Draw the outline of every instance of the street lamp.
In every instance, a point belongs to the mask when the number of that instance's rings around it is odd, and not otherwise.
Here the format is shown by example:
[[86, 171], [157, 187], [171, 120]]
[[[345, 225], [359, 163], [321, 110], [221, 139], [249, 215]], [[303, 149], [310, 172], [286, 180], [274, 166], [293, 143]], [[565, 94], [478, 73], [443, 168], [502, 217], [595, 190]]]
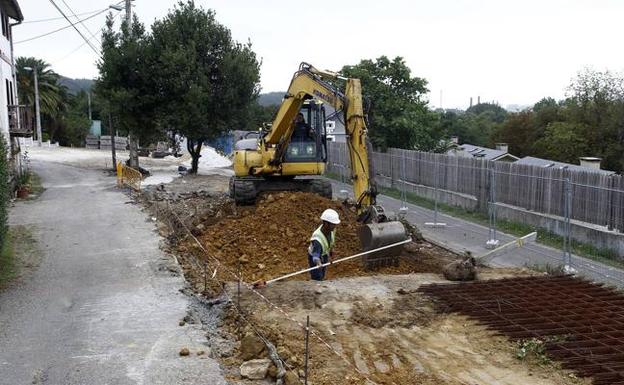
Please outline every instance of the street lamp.
[[42, 134], [40, 114], [39, 94], [38, 85], [37, 69], [35, 65], [34, 67], [23, 67], [23, 69], [28, 71], [32, 71], [34, 75], [35, 98], [36, 120], [37, 138], [38, 142], [38, 146], [41, 147], [42, 145]]

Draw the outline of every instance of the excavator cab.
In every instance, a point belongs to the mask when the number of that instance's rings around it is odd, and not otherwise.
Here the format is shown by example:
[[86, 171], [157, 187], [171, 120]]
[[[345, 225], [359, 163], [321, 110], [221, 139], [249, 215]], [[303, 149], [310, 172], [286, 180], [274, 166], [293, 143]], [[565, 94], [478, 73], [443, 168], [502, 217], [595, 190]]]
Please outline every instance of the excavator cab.
[[310, 100], [305, 102], [299, 112], [303, 116], [303, 121], [295, 124], [294, 130], [285, 154], [284, 161], [288, 163], [299, 162], [321, 162], [325, 163], [327, 159], [327, 154], [325, 124], [326, 119], [325, 112], [325, 108], [322, 103], [319, 103], [313, 100]]
[[257, 139], [242, 139], [235, 144], [234, 159], [234, 166], [235, 176], [230, 181], [230, 196], [235, 200], [237, 204], [246, 205], [254, 204], [258, 195], [268, 191], [303, 191], [312, 192], [331, 199], [332, 195], [332, 187], [329, 181], [320, 177], [324, 172], [327, 159], [327, 143], [325, 125], [325, 108], [322, 102], [309, 98], [303, 102], [297, 114], [303, 114], [303, 122], [295, 123], [290, 136], [285, 135], [280, 143], [285, 149], [279, 163], [279, 167], [271, 173], [262, 173], [254, 175], [253, 170], [267, 164], [265, 155], [270, 152], [276, 151], [277, 145], [267, 145], [263, 140], [268, 128], [269, 133], [273, 126], [267, 126]]

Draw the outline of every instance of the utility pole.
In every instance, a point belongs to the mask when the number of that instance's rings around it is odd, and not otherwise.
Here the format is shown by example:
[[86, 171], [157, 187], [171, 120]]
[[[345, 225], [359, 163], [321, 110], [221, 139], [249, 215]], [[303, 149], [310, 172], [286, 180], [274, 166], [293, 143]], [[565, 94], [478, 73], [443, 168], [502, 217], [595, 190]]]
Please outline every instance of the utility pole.
[[37, 67], [33, 67], [34, 76], [35, 96], [36, 118], [36, 124], [38, 139], [38, 146], [41, 147], [42, 145], [42, 132], [41, 123], [40, 108], [39, 93], [38, 82]]
[[42, 137], [41, 120], [40, 115], [39, 92], [38, 85], [37, 66], [31, 67], [24, 67], [24, 69], [28, 71], [32, 71], [34, 76], [35, 100], [35, 104], [36, 124], [37, 134], [38, 146], [41, 147], [42, 145]]
[[[132, 130], [128, 130], [129, 158], [129, 166], [133, 168], [138, 169], [139, 168], [138, 155], [138, 148], [137, 140], [131, 131]], [[129, 38], [132, 36], [132, 3], [131, 5], [132, 0], [125, 0], [125, 7], [126, 13], [125, 17], [126, 25], [126, 32]]]
[[88, 114], [90, 123], [92, 123], [92, 114], [91, 101], [91, 97], [90, 92], [91, 91], [87, 92], [88, 102]]
[[126, 16], [125, 15], [126, 20], [126, 24], [128, 29], [128, 34], [131, 35], [131, 28], [132, 15], [131, 4], [131, 0], [125, 0], [125, 4]]

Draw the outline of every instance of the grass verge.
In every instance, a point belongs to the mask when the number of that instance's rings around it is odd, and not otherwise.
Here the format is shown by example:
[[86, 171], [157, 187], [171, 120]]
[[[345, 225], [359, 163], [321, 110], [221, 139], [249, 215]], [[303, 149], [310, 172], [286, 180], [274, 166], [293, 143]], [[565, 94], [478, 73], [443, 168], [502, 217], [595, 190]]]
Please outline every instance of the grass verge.
[[[563, 241], [563, 237], [542, 228], [534, 227], [526, 224], [500, 219], [496, 219], [497, 229], [505, 233], [519, 237], [535, 231], [537, 232], [537, 242], [544, 245], [557, 249], [562, 250]], [[614, 250], [597, 248], [593, 245], [572, 240], [571, 245], [572, 253], [611, 266], [619, 268], [624, 268], [624, 262], [620, 261], [617, 254]], [[438, 210], [443, 213], [451, 216], [486, 226], [488, 226], [489, 219], [486, 213], [466, 209], [441, 203], [438, 203]], [[419, 196], [412, 192], [406, 192], [406, 200], [410, 203], [428, 209], [434, 209], [435, 204], [433, 200]], [[401, 199], [401, 191], [393, 188], [385, 188], [381, 187], [380, 193], [397, 199]], [[326, 177], [340, 181], [341, 179], [339, 174], [325, 173]]]
[[0, 252], [0, 289], [6, 286], [10, 282], [14, 279], [17, 274], [15, 259], [15, 255], [13, 246], [12, 242], [12, 238], [10, 230], [6, 238], [3, 246]]
[[41, 254], [31, 228], [26, 226], [11, 226], [9, 230], [3, 247], [0, 251], [0, 289], [5, 288], [22, 276], [38, 266], [41, 258]]

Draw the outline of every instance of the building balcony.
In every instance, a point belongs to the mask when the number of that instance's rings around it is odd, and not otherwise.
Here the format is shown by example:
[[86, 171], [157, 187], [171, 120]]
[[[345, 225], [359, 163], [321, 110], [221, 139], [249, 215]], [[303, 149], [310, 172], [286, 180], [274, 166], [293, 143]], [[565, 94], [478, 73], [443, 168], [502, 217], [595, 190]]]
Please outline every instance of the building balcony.
[[16, 137], [30, 137], [33, 135], [34, 121], [34, 115], [30, 107], [26, 105], [8, 105], [9, 131], [10, 135]]

